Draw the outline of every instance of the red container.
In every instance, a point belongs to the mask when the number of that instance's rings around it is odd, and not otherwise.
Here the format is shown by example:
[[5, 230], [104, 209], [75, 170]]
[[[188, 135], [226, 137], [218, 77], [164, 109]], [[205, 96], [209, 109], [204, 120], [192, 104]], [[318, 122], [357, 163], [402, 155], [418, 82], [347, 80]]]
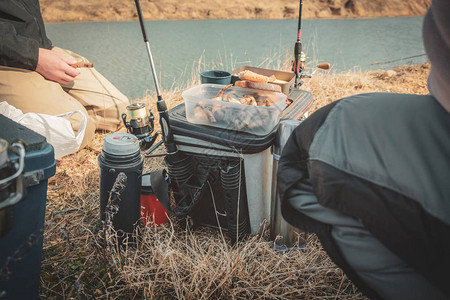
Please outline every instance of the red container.
[[169, 220], [167, 211], [159, 201], [153, 191], [150, 178], [150, 173], [142, 175], [141, 200], [141, 215], [142, 221], [144, 225], [156, 226], [160, 226], [167, 223]]

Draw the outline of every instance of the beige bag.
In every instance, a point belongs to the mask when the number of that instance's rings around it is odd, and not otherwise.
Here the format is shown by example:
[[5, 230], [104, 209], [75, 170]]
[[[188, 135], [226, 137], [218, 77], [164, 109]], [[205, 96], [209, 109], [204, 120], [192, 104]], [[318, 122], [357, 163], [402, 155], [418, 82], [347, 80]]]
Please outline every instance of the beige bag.
[[[86, 116], [79, 110], [53, 116], [51, 115], [36, 113], [29, 113], [23, 114], [21, 110], [16, 108], [5, 101], [0, 102], [0, 113], [20, 124], [46, 137], [48, 143], [50, 143], [54, 148], [55, 158], [59, 158], [76, 152], [79, 148], [84, 137], [87, 120]], [[83, 119], [77, 134], [74, 133], [69, 118], [76, 113], [82, 114]]]

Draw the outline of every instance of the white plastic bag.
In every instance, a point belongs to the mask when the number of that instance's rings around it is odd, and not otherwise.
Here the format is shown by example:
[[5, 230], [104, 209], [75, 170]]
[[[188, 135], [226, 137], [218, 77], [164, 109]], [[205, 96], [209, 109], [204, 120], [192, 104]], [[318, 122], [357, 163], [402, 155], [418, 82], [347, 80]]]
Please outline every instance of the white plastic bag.
[[[54, 116], [45, 114], [35, 113], [29, 113], [23, 114], [21, 110], [16, 108], [4, 101], [0, 103], [0, 113], [20, 124], [46, 137], [48, 143], [50, 143], [54, 148], [55, 158], [59, 158], [77, 151], [80, 146], [85, 134], [87, 119], [85, 115], [79, 110], [66, 113]], [[76, 136], [70, 123], [69, 118], [78, 112], [83, 118]]]

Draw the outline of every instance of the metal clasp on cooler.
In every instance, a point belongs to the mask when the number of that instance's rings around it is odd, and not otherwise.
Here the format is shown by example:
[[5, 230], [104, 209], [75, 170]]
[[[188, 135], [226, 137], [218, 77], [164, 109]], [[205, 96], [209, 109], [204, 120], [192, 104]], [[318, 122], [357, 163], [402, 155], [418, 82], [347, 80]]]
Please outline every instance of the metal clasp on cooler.
[[17, 162], [14, 164], [16, 168], [16, 172], [12, 175], [4, 179], [0, 180], [0, 189], [7, 188], [9, 184], [15, 180], [15, 185], [16, 187], [15, 192], [11, 193], [5, 200], [0, 199], [0, 209], [17, 204], [19, 202], [23, 199], [25, 190], [23, 182], [23, 176], [22, 176], [24, 169], [25, 154], [25, 149], [23, 145], [19, 143], [14, 143], [11, 148], [19, 157], [17, 166]]

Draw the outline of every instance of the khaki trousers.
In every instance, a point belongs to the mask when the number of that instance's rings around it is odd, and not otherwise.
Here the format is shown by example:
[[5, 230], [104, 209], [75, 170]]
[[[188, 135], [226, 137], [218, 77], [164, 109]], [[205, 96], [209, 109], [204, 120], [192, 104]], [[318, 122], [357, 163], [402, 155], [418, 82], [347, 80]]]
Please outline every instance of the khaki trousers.
[[[126, 106], [130, 103], [127, 98], [94, 68], [80, 68], [81, 72], [71, 84], [66, 85], [47, 80], [37, 72], [21, 69], [0, 66], [0, 102], [5, 101], [26, 113], [31, 112], [55, 115], [76, 110], [79, 110], [87, 116], [88, 120], [85, 135], [80, 149], [84, 147], [94, 138], [95, 130], [114, 131], [122, 127], [121, 114], [126, 111]], [[86, 58], [65, 49], [54, 47], [52, 50], [74, 58], [78, 61], [89, 62]], [[74, 130], [78, 129], [81, 120], [70, 119]]]

